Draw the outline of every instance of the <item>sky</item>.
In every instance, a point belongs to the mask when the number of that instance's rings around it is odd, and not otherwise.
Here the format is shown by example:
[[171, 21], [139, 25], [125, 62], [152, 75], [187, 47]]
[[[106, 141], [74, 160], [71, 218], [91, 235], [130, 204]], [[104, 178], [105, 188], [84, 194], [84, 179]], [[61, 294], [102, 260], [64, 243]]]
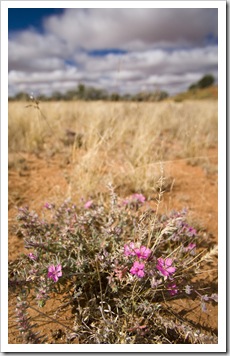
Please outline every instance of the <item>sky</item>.
[[106, 89], [109, 93], [116, 92], [122, 95], [128, 93], [133, 94], [143, 91], [165, 90], [172, 95], [185, 90], [193, 83], [199, 80], [204, 74], [212, 74], [218, 81], [218, 9], [200, 8], [139, 8], [135, 9], [125, 8], [50, 9], [36, 8], [8, 8], [8, 71], [9, 95], [12, 96], [21, 91], [36, 95], [50, 95], [56, 91], [64, 93], [69, 90], [75, 89], [80, 83], [97, 88]]

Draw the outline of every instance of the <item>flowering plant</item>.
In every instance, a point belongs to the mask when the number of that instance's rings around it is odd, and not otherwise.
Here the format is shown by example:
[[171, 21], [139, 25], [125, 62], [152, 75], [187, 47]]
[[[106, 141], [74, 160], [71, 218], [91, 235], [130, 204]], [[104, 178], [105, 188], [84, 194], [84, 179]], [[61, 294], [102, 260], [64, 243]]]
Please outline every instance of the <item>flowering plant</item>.
[[[25, 315], [35, 303], [42, 308], [53, 295], [63, 296], [63, 305], [72, 305], [75, 320], [72, 326], [66, 325], [66, 336], [69, 341], [68, 330], [72, 329], [71, 340], [75, 336], [83, 343], [155, 343], [164, 342], [167, 334], [167, 341], [193, 343], [216, 342], [216, 337], [201, 329], [199, 333], [186, 319], [173, 317], [173, 302], [175, 298], [196, 300], [204, 311], [207, 303], [217, 303], [217, 294], [206, 285], [194, 281], [194, 277], [198, 276], [206, 262], [216, 255], [216, 248], [210, 249], [210, 242], [207, 237], [207, 246], [201, 231], [189, 225], [186, 211], [174, 212], [168, 216], [156, 216], [151, 208], [138, 210], [139, 205], [126, 207], [118, 205], [115, 193], [111, 190], [111, 206], [102, 203], [79, 207], [66, 200], [59, 208], [50, 203], [44, 205], [44, 216], [41, 218], [26, 207], [19, 209], [19, 230], [24, 238], [25, 246], [30, 252], [9, 265], [9, 288], [20, 296], [20, 303], [24, 305], [23, 315], [17, 311], [20, 329], [24, 334], [28, 333], [30, 342], [43, 342], [30, 331], [29, 318]], [[140, 201], [144, 202], [143, 197], [135, 196]], [[195, 254], [202, 242], [203, 248]], [[172, 328], [174, 331], [173, 338], [170, 333]], [[206, 294], [201, 294], [204, 289]]]

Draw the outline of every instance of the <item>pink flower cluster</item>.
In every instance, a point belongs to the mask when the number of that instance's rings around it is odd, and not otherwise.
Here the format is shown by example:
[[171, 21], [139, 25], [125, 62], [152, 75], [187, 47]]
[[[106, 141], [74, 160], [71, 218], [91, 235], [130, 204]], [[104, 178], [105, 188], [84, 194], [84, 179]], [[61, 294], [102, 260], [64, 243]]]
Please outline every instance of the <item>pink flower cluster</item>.
[[141, 248], [136, 248], [133, 242], [128, 243], [130, 244], [125, 244], [124, 247], [124, 252], [125, 256], [136, 256], [141, 259], [148, 259], [151, 254], [151, 250], [148, 248], [144, 246], [139, 247]]
[[146, 199], [144, 195], [142, 194], [134, 193], [136, 194], [133, 194], [130, 198], [123, 200], [123, 204], [125, 205], [132, 204], [142, 204], [144, 203]]
[[[152, 251], [148, 248], [146, 246], [136, 247], [134, 243], [130, 242], [129, 244], [125, 244], [124, 247], [124, 252], [125, 256], [134, 256], [138, 258], [139, 260], [135, 261], [132, 266], [130, 270], [130, 273], [137, 276], [137, 277], [141, 278], [145, 276], [145, 263], [141, 261], [140, 260], [145, 260], [147, 261], [151, 255]], [[174, 261], [170, 258], [162, 259], [164, 258], [158, 258], [156, 267], [160, 274], [165, 277], [165, 279], [172, 276], [176, 270], [176, 267], [172, 266], [173, 262]], [[169, 286], [169, 292], [172, 296], [173, 295], [177, 294], [176, 284], [172, 284], [170, 285]]]
[[[125, 256], [135, 256], [139, 259], [143, 259], [146, 260], [150, 257], [151, 253], [151, 250], [145, 246], [141, 246], [140, 248], [135, 247], [135, 244], [132, 242], [128, 243], [130, 244], [125, 244], [124, 248], [124, 252]], [[138, 261], [135, 261], [130, 271], [131, 274], [135, 275], [140, 278], [144, 277], [145, 273], [144, 268], [145, 270], [145, 264]]]
[[146, 199], [144, 195], [136, 193], [132, 195], [132, 200], [133, 200], [140, 203], [144, 203]]

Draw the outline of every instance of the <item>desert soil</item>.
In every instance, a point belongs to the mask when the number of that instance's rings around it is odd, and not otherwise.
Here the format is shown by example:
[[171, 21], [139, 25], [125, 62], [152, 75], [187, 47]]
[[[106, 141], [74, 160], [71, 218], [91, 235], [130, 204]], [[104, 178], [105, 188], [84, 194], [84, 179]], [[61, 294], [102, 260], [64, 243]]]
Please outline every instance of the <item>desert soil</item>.
[[[22, 239], [16, 235], [17, 225], [16, 219], [18, 207], [26, 205], [39, 212], [46, 201], [53, 202], [63, 201], [69, 194], [68, 176], [71, 172], [71, 163], [66, 160], [65, 156], [60, 154], [49, 158], [25, 153], [9, 154], [9, 178], [8, 182], [9, 188], [9, 244], [8, 253], [9, 261], [13, 261], [24, 252], [29, 253], [24, 248]], [[164, 172], [169, 181], [161, 206], [161, 211], [165, 213], [174, 210], [180, 210], [188, 207], [190, 218], [203, 226], [213, 243], [217, 243], [218, 239], [218, 186], [217, 163], [217, 148], [211, 148], [205, 164], [198, 162], [192, 164], [183, 159], [164, 163]], [[66, 329], [61, 325], [51, 320], [48, 316], [71, 328], [74, 318], [70, 307], [62, 308], [59, 299], [51, 299], [41, 311], [47, 316], [42, 315], [35, 310], [31, 310], [32, 320], [39, 325], [39, 331], [48, 337], [48, 343], [66, 343]], [[189, 306], [186, 301], [177, 300], [174, 308], [186, 309], [188, 319], [216, 334], [218, 322], [218, 312], [217, 307], [210, 305], [206, 313], [202, 312], [196, 302], [191, 301]], [[15, 314], [15, 296], [9, 295], [9, 344], [18, 344], [23, 342], [16, 327]], [[146, 204], [155, 205], [154, 199]], [[69, 343], [78, 343], [77, 338]], [[212, 279], [212, 274], [204, 277]], [[217, 286], [217, 279], [213, 285]]]

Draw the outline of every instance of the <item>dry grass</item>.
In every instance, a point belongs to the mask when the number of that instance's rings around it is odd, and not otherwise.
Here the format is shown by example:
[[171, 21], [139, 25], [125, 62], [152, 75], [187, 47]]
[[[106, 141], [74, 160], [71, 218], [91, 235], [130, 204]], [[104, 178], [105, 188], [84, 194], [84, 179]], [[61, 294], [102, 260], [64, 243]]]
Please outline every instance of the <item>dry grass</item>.
[[217, 100], [218, 98], [218, 86], [214, 86], [216, 85], [205, 88], [198, 88], [191, 90], [185, 91], [187, 92], [180, 93], [174, 96], [173, 99], [177, 102], [181, 102], [185, 100]]
[[106, 185], [111, 182], [119, 194], [137, 191], [152, 193], [156, 188], [161, 175], [159, 163], [170, 160], [189, 158], [193, 158], [193, 162], [202, 162], [208, 154], [208, 148], [217, 146], [217, 101], [201, 101], [177, 103], [168, 101], [163, 103], [120, 103], [98, 102], [64, 102], [40, 103], [38, 108], [31, 106], [27, 107], [29, 103], [9, 103], [9, 152], [29, 152], [46, 155], [46, 157], [65, 152], [72, 165], [72, 172], [69, 178], [71, 191], [80, 191], [84, 195], [94, 195], [104, 190]]

